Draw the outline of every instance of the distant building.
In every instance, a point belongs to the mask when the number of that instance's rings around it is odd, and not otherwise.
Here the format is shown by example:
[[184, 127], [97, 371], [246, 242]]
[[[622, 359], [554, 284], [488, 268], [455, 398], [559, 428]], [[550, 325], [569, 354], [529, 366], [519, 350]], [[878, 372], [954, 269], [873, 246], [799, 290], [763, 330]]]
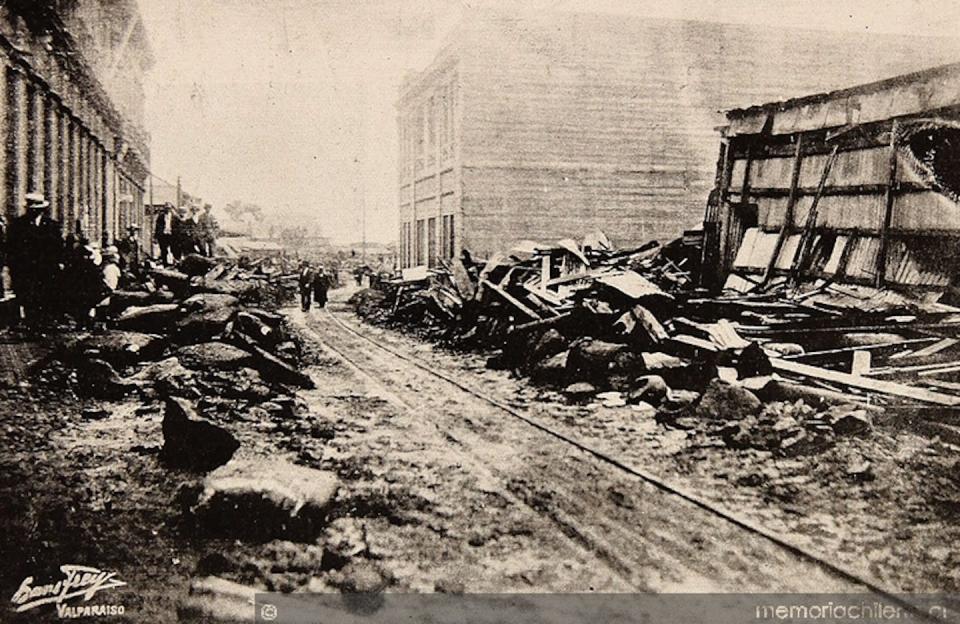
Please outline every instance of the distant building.
[[53, 215], [62, 221], [66, 232], [81, 229], [94, 242], [113, 240], [126, 224], [144, 221], [144, 192], [149, 163], [149, 137], [143, 129], [144, 75], [153, 60], [135, 0], [7, 0], [0, 8], [0, 63], [5, 79], [0, 81], [0, 136], [7, 149], [0, 151], [0, 171], [4, 172], [0, 200], [8, 219], [22, 211], [26, 192], [42, 191], [51, 202]]
[[754, 102], [840, 87], [960, 58], [960, 45], [935, 39], [766, 29], [737, 25], [623, 17], [553, 14], [522, 18], [482, 15], [466, 21], [426, 69], [404, 80], [398, 105], [400, 244], [401, 266], [431, 264], [467, 249], [481, 258], [522, 238], [549, 242], [562, 237], [580, 237], [598, 227], [617, 245], [630, 245], [654, 238], [668, 241], [699, 221], [713, 180], [717, 156], [714, 127], [723, 121], [716, 111]]
[[[763, 281], [790, 275], [799, 281], [828, 280], [832, 283], [898, 289], [936, 301], [931, 295], [955, 286], [960, 269], [960, 147], [960, 62], [845, 89], [728, 111], [723, 133], [716, 192], [704, 219], [707, 284], [743, 290]], [[858, 305], [863, 310], [871, 303], [865, 290]]]

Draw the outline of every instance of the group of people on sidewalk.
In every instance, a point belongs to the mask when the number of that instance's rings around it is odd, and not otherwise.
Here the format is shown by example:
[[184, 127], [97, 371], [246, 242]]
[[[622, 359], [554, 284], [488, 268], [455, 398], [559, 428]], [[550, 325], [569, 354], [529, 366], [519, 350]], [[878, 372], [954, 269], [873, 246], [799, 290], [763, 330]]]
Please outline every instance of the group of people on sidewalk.
[[320, 308], [324, 308], [327, 302], [329, 289], [331, 285], [331, 276], [326, 274], [321, 264], [315, 270], [309, 261], [303, 260], [300, 265], [298, 279], [302, 310], [306, 312], [310, 310], [314, 301]]
[[138, 226], [130, 226], [126, 237], [116, 245], [108, 245], [98, 254], [81, 228], [64, 236], [62, 223], [49, 215], [49, 202], [41, 193], [26, 194], [24, 213], [13, 219], [8, 226], [0, 220], [0, 267], [7, 266], [22, 318], [30, 327], [70, 315], [82, 324], [90, 323], [109, 302], [110, 294], [119, 287], [124, 274], [138, 274], [142, 269]]
[[181, 259], [186, 254], [197, 253], [208, 257], [213, 255], [218, 231], [218, 224], [212, 213], [212, 207], [209, 203], [204, 205], [202, 212], [198, 206], [193, 206], [189, 209], [184, 205], [175, 210], [173, 204], [167, 203], [159, 211], [154, 232], [154, 238], [160, 250], [160, 262], [166, 266]]

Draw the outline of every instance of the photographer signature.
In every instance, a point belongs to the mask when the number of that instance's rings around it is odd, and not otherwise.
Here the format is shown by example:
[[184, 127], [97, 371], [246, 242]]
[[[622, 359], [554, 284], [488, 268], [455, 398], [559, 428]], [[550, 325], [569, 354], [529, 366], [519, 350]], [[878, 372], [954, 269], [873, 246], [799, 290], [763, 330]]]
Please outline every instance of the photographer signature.
[[77, 565], [63, 565], [59, 567], [65, 578], [54, 583], [42, 585], [34, 585], [34, 577], [28, 576], [21, 583], [11, 600], [16, 606], [16, 612], [22, 612], [46, 604], [54, 603], [59, 604], [74, 598], [82, 597], [83, 601], [88, 601], [98, 592], [127, 585], [116, 577], [116, 573], [103, 571], [97, 568]]

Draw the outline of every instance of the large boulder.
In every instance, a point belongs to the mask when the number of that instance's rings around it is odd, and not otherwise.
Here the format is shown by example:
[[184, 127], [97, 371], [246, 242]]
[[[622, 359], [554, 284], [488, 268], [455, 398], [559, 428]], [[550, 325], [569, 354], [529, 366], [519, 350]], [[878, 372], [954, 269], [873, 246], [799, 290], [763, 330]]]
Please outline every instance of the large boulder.
[[271, 346], [276, 344], [281, 336], [279, 332], [265, 322], [258, 316], [246, 311], [238, 311], [234, 320], [235, 328], [261, 345]]
[[199, 417], [186, 399], [171, 397], [166, 399], [166, 407], [162, 427], [164, 442], [159, 458], [169, 467], [199, 472], [207, 472], [228, 462], [240, 444], [233, 435], [223, 428]]
[[110, 311], [114, 313], [118, 313], [131, 306], [148, 306], [153, 304], [172, 303], [174, 299], [173, 294], [166, 290], [155, 290], [151, 292], [143, 291], [115, 290], [110, 297]]
[[571, 344], [567, 364], [568, 374], [571, 379], [595, 382], [605, 382], [610, 372], [611, 365], [617, 356], [627, 349], [625, 345], [590, 339], [581, 339]]
[[195, 342], [208, 341], [223, 333], [236, 312], [239, 300], [231, 295], [207, 293], [201, 293], [187, 299], [182, 303], [182, 308], [186, 315], [177, 321], [176, 328], [177, 339], [183, 342]]
[[714, 379], [707, 386], [705, 391], [694, 408], [694, 414], [699, 418], [715, 420], [741, 420], [747, 417], [758, 413], [762, 407], [762, 403], [752, 392], [741, 386], [718, 379]]
[[240, 303], [238, 298], [231, 295], [218, 293], [198, 293], [184, 300], [181, 305], [185, 312], [194, 312], [204, 310], [224, 309], [222, 308], [234, 309], [238, 307]]
[[564, 384], [566, 379], [567, 363], [569, 351], [563, 351], [552, 356], [533, 365], [530, 371], [530, 377], [534, 382], [556, 386], [560, 386]]
[[229, 399], [243, 399], [260, 403], [271, 399], [275, 393], [256, 370], [244, 367], [235, 370], [225, 371], [215, 371], [207, 372], [204, 376], [204, 385], [210, 387], [218, 397]]
[[587, 382], [576, 382], [565, 387], [563, 391], [568, 398], [570, 400], [574, 402], [585, 403], [594, 397], [597, 391], [596, 387]]
[[245, 346], [253, 356], [250, 366], [256, 369], [264, 379], [270, 382], [291, 385], [307, 389], [314, 389], [315, 385], [311, 377], [303, 373], [256, 345], [250, 344]]
[[115, 321], [115, 325], [120, 329], [132, 331], [138, 331], [159, 334], [163, 334], [167, 332], [176, 320], [180, 318], [181, 314], [178, 304], [173, 303], [167, 304], [156, 304], [145, 306], [132, 306], [125, 309]]
[[555, 329], [550, 329], [545, 332], [535, 337], [529, 344], [529, 350], [527, 356], [527, 362], [528, 366], [534, 366], [566, 350], [569, 342], [560, 332]]
[[662, 377], [655, 375], [645, 375], [638, 378], [634, 381], [634, 389], [629, 393], [628, 402], [634, 404], [638, 404], [641, 402], [647, 403], [655, 407], [660, 405], [666, 397], [670, 389]]
[[101, 359], [116, 367], [126, 366], [140, 361], [154, 359], [160, 355], [165, 345], [165, 341], [160, 335], [128, 331], [108, 331], [102, 334], [92, 335], [73, 344], [71, 350], [76, 355], [83, 354]]
[[252, 356], [246, 351], [225, 342], [215, 341], [184, 346], [177, 350], [175, 355], [186, 368], [200, 371], [209, 370], [235, 370], [250, 365], [253, 360]]
[[149, 364], [130, 378], [130, 381], [148, 387], [152, 385], [155, 390], [149, 393], [159, 392], [162, 396], [173, 396], [197, 398], [199, 393], [196, 387], [196, 373], [183, 367], [177, 357], [169, 357], [159, 361]]
[[87, 397], [112, 400], [121, 398], [137, 388], [136, 384], [122, 378], [110, 363], [98, 358], [83, 358], [78, 364], [76, 371], [79, 395]]
[[284, 539], [313, 540], [324, 528], [328, 511], [339, 486], [337, 476], [331, 472], [317, 470], [280, 460], [255, 459], [234, 461], [208, 474], [204, 481], [203, 490], [193, 510], [201, 525], [214, 534], [254, 540]]
[[178, 269], [185, 274], [192, 277], [205, 275], [211, 271], [218, 263], [212, 258], [193, 253], [182, 258], [178, 264]]
[[254, 610], [256, 594], [264, 590], [247, 586], [215, 576], [209, 576], [195, 580], [191, 583], [189, 595], [181, 599], [177, 609], [178, 619], [183, 622], [226, 623], [253, 622]]

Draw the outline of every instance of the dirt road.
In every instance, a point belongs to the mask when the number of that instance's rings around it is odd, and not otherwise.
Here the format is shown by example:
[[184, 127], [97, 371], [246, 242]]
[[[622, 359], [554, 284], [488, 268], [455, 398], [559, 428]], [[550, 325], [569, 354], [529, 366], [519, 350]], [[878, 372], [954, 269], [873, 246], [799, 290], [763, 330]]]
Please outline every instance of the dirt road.
[[415, 495], [423, 500], [415, 516], [382, 523], [371, 517], [365, 526], [370, 540], [390, 543], [390, 551], [381, 554], [404, 586], [427, 591], [451, 578], [473, 592], [515, 591], [524, 587], [536, 591], [854, 591], [862, 589], [833, 577], [762, 539], [751, 535], [504, 414], [478, 398], [383, 351], [344, 330], [331, 315], [352, 323], [342, 305], [335, 302], [327, 311], [291, 312], [292, 318], [325, 353], [314, 373], [322, 387], [308, 401], [333, 412], [346, 401], [356, 403], [355, 419], [344, 420], [321, 464], [345, 475], [344, 464], [355, 466], [356, 477], [349, 485], [363, 501], [378, 491], [401, 502]]

